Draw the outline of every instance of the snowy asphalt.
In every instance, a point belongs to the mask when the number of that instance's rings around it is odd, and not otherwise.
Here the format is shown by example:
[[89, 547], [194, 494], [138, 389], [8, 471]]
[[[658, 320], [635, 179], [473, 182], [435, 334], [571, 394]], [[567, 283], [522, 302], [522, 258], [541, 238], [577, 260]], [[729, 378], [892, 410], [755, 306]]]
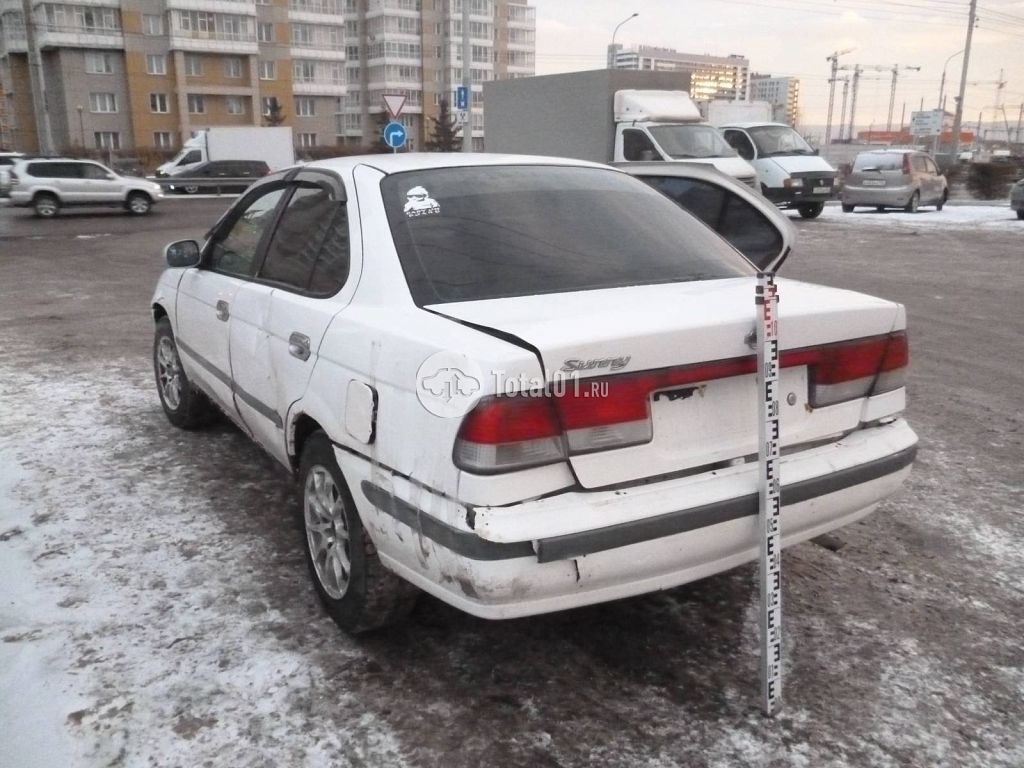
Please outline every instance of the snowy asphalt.
[[150, 218], [72, 214], [44, 224], [12, 208], [0, 212], [0, 766], [639, 766], [1019, 766], [1024, 764], [1024, 549], [1024, 473], [1024, 364], [1024, 225], [1006, 208], [960, 206], [917, 214], [826, 211], [819, 221], [796, 221], [801, 238], [783, 273], [792, 277], [878, 294], [908, 305], [912, 355], [909, 419], [922, 438], [919, 460], [905, 491], [866, 520], [840, 532], [838, 552], [808, 542], [785, 551], [786, 709], [771, 722], [756, 710], [756, 569], [746, 567], [668, 592], [556, 615], [498, 623], [477, 620], [424, 597], [406, 625], [356, 641], [341, 634], [319, 609], [302, 561], [291, 482], [259, 449], [226, 424], [194, 434], [175, 431], [162, 416], [151, 381], [149, 299], [166, 241], [202, 234], [227, 204], [219, 199], [165, 202]]

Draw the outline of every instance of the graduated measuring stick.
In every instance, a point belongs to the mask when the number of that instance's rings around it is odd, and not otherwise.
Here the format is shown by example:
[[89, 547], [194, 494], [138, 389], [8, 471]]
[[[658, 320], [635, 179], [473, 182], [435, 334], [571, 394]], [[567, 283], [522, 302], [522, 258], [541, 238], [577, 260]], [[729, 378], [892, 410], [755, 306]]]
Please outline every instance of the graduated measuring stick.
[[760, 609], [759, 614], [761, 659], [760, 667], [762, 708], [766, 716], [773, 716], [781, 706], [782, 682], [781, 539], [780, 531], [781, 489], [778, 463], [779, 453], [779, 418], [780, 410], [778, 398], [779, 357], [777, 303], [777, 288], [772, 273], [758, 273], [755, 297], [757, 313], [756, 335], [759, 424], [759, 459], [758, 464], [759, 520], [758, 528]]

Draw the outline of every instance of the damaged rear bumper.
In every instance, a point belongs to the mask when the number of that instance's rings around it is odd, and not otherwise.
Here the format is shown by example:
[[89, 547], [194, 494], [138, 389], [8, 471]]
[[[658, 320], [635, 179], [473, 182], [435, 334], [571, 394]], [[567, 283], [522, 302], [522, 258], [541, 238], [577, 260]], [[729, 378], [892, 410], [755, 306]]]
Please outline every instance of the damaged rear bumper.
[[[673, 587], [726, 570], [756, 558], [757, 514], [756, 463], [747, 463], [705, 473], [611, 491], [573, 491], [502, 507], [466, 507], [339, 449], [335, 452], [351, 488], [363, 521], [385, 564], [427, 592], [471, 614], [487, 618], [508, 618], [566, 609]], [[833, 443], [786, 456], [781, 461], [783, 546], [791, 545], [856, 521], [897, 490], [909, 474], [918, 439], [904, 420], [898, 422], [861, 429]]]

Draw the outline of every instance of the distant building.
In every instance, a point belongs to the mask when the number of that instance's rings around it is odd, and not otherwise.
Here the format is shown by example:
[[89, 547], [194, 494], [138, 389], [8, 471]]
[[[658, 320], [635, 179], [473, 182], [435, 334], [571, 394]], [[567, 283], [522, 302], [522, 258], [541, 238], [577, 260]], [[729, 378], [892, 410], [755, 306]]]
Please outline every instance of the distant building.
[[743, 100], [748, 98], [749, 60], [742, 56], [733, 54], [723, 57], [679, 52], [674, 49], [641, 45], [627, 48], [618, 44], [608, 47], [608, 68], [670, 72], [685, 72], [691, 75], [690, 95], [696, 102], [714, 99]]
[[793, 77], [776, 77], [754, 73], [750, 76], [750, 100], [755, 101], [766, 101], [773, 105], [774, 121], [794, 126], [799, 122], [800, 114], [800, 80]]

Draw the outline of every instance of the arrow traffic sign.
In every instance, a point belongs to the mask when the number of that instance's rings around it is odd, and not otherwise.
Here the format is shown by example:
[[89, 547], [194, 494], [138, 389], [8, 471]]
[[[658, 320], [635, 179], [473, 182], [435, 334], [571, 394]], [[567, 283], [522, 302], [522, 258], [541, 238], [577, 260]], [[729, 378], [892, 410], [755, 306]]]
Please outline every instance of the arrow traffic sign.
[[385, 106], [390, 115], [393, 119], [397, 119], [400, 115], [406, 100], [406, 96], [399, 94], [383, 94], [383, 98]]
[[407, 140], [407, 135], [405, 127], [401, 123], [395, 122], [390, 122], [385, 127], [383, 131], [383, 137], [386, 144], [391, 148], [396, 151], [405, 145]]

